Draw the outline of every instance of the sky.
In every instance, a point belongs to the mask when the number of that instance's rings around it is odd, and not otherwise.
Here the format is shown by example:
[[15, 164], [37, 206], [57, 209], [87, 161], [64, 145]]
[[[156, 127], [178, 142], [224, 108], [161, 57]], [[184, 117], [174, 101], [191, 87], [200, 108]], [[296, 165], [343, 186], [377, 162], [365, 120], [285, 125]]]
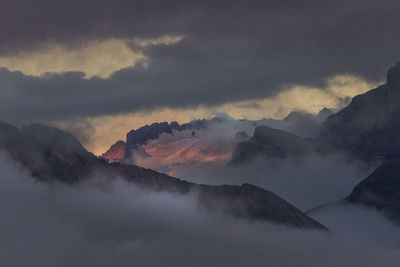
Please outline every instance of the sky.
[[[81, 0], [57, 1], [0, 0], [0, 119], [18, 125], [37, 122], [67, 127], [81, 137], [82, 125], [87, 125], [98, 139], [83, 140], [91, 151], [99, 152], [121, 137], [129, 130], [150, 122], [176, 120], [183, 122], [196, 118], [212, 117], [222, 113], [235, 118], [259, 119], [265, 117], [282, 118], [295, 109], [315, 113], [324, 107], [341, 108], [355, 95], [369, 90], [384, 80], [387, 69], [400, 59], [398, 48], [400, 44], [397, 18], [399, 2], [393, 1], [286, 1], [128, 1], [124, 0], [106, 1]], [[109, 129], [124, 127], [111, 137]], [[104, 126], [104, 121], [109, 121], [108, 126]]]

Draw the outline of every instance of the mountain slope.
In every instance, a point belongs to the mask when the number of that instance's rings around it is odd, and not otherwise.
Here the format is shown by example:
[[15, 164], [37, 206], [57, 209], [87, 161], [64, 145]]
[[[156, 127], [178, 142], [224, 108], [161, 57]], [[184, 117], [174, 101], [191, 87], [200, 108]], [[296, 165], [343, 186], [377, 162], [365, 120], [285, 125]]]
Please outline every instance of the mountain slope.
[[346, 202], [356, 204], [361, 204], [375, 208], [384, 212], [390, 217], [396, 219], [399, 223], [400, 221], [400, 160], [386, 163], [377, 168], [372, 174], [355, 186], [350, 195], [346, 198]]
[[209, 210], [220, 210], [231, 215], [252, 220], [265, 220], [297, 227], [325, 229], [323, 226], [290, 204], [273, 193], [252, 185], [233, 186], [229, 185], [217, 186], [200, 185], [184, 181], [150, 170], [131, 165], [122, 165], [118, 163], [108, 163], [85, 150], [75, 137], [70, 134], [54, 128], [35, 124], [19, 130], [11, 125], [0, 123], [0, 147], [8, 152], [12, 158], [26, 167], [38, 180], [46, 182], [61, 182], [71, 184], [75, 184], [88, 178], [95, 173], [100, 173], [110, 179], [122, 178], [140, 187], [158, 191], [170, 191], [185, 194], [192, 192], [197, 193], [200, 206]]
[[396, 223], [400, 225], [400, 160], [394, 160], [396, 161], [387, 162], [383, 164], [376, 169], [367, 177], [357, 184], [346, 198], [335, 202], [329, 203], [315, 207], [304, 213], [310, 215], [317, 216], [322, 213], [332, 210], [346, 208], [349, 204], [354, 205], [360, 205], [378, 210], [384, 215]]
[[319, 135], [319, 148], [326, 151], [341, 150], [359, 159], [370, 161], [383, 160], [388, 160], [400, 158], [400, 62], [397, 65], [389, 70], [387, 76], [387, 83], [364, 94], [356, 96], [348, 106], [339, 112], [329, 117], [324, 124]]

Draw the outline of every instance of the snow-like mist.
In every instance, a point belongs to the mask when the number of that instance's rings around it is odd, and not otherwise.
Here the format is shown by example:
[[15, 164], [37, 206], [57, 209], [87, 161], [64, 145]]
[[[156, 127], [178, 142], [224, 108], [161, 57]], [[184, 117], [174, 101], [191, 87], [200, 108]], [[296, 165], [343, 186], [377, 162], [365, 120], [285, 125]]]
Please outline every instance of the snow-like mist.
[[192, 195], [186, 197], [165, 193], [152, 193], [136, 187], [121, 180], [110, 181], [100, 175], [77, 187], [61, 185], [48, 185], [35, 182], [24, 169], [3, 154], [0, 159], [2, 174], [0, 181], [0, 265], [5, 266], [205, 266], [213, 265], [218, 266], [396, 266], [400, 259], [400, 230], [374, 211], [353, 208], [333, 210], [317, 214], [318, 218], [331, 229], [331, 233], [319, 231], [304, 231], [263, 223], [252, 223], [218, 215], [209, 215], [199, 210]]
[[369, 166], [360, 162], [347, 162], [344, 156], [339, 154], [323, 156], [316, 154], [310, 154], [301, 159], [288, 158], [281, 161], [277, 164], [270, 164], [271, 161], [261, 156], [250, 162], [244, 163], [238, 166], [231, 166], [216, 164], [211, 164], [198, 168], [182, 167], [176, 172], [176, 176], [185, 179], [199, 183], [212, 184], [234, 184], [251, 183], [260, 186], [277, 194], [284, 198], [302, 210], [307, 210], [316, 206], [330, 202], [339, 200], [347, 196], [355, 185], [372, 171], [374, 166]]

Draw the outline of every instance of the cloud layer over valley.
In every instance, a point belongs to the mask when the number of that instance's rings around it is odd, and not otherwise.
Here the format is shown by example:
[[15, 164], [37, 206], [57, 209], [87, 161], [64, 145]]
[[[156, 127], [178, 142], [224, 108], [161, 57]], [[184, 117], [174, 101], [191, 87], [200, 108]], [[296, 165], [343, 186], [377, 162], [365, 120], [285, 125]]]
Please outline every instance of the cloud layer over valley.
[[[332, 229], [332, 233], [316, 231], [301, 231], [264, 223], [251, 223], [217, 215], [213, 216], [207, 215], [196, 208], [196, 204], [191, 197], [184, 198], [165, 193], [150, 193], [118, 180], [112, 182], [100, 177], [96, 177], [77, 188], [55, 184], [51, 186], [35, 182], [26, 171], [2, 153], [0, 163], [4, 175], [0, 182], [2, 219], [0, 221], [0, 261], [2, 265], [27, 266], [83, 266], [89, 264], [99, 266], [117, 265], [122, 266], [141, 265], [164, 266], [202, 266], [211, 264], [237, 266], [249, 265], [310, 266], [374, 266], [378, 265], [393, 266], [400, 260], [400, 254], [392, 249], [399, 248], [398, 237], [399, 231], [373, 211], [361, 210], [357, 213], [344, 211], [340, 211], [336, 214], [320, 215]], [[373, 221], [372, 227], [359, 227], [361, 218], [364, 223]], [[357, 230], [357, 234], [349, 235], [350, 229]], [[382, 232], [378, 229], [391, 229]]]

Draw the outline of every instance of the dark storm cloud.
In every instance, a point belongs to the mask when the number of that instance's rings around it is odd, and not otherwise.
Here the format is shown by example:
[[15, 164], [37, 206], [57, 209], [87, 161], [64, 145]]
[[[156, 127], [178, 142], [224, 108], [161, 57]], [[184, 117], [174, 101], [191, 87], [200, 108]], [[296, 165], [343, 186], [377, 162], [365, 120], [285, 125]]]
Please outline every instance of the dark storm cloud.
[[80, 74], [72, 73], [39, 79], [1, 70], [0, 86], [2, 91], [1, 108], [2, 118], [16, 122], [63, 119], [134, 111], [140, 109], [168, 106], [185, 107], [201, 104], [214, 105], [231, 101], [263, 97], [276, 93], [285, 84], [319, 83], [331, 75], [347, 73], [361, 75], [369, 79], [382, 79], [387, 69], [399, 58], [400, 37], [397, 27], [397, 16], [400, 6], [397, 1], [264, 1], [116, 1], [2, 1], [0, 3], [0, 54], [5, 55], [18, 51], [27, 51], [48, 40], [53, 40], [72, 46], [90, 40], [100, 40], [106, 38], [153, 38], [168, 34], [182, 34], [188, 37], [175, 45], [150, 46], [144, 51], [150, 61], [149, 68], [138, 67], [121, 70], [107, 80], [94, 79], [86, 80]]

